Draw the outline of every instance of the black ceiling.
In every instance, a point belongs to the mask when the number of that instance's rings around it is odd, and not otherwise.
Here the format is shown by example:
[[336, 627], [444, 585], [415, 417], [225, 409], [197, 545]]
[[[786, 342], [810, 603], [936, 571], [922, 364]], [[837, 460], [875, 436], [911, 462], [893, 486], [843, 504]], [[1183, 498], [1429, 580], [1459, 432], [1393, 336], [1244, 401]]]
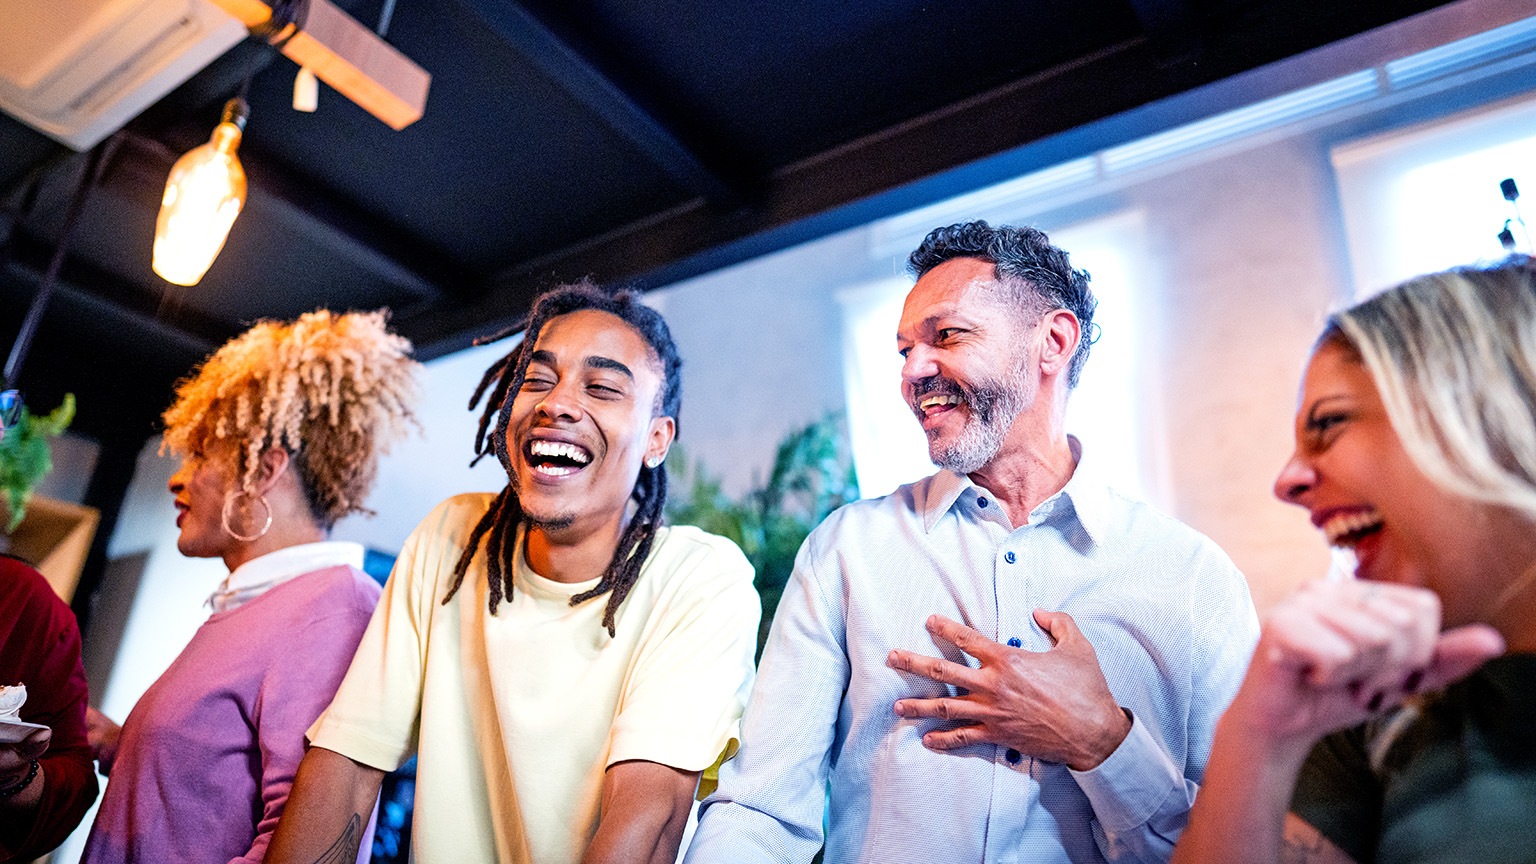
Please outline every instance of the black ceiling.
[[[398, 0], [388, 39], [434, 76], [424, 118], [396, 133], [330, 90], [312, 116], [288, 107], [294, 64], [251, 42], [237, 47], [131, 122], [112, 142], [81, 214], [62, 277], [21, 381], [45, 404], [67, 389], [80, 394], [79, 430], [97, 437], [146, 438], [173, 379], [258, 316], [291, 316], [315, 307], [393, 307], [397, 327], [433, 357], [522, 313], [529, 296], [556, 281], [590, 275], [601, 281], [654, 286], [890, 212], [899, 204], [884, 194], [916, 181], [1440, 5], [1436, 0], [1070, 0], [950, 3], [927, 0], [711, 0]], [[161, 188], [173, 159], [207, 138], [224, 100], [252, 73], [250, 121], [241, 153], [252, 191], [223, 253], [200, 286], [170, 287], [150, 272], [149, 253]], [[70, 198], [88, 161], [0, 114], [0, 345], [8, 348], [64, 227]], [[341, 6], [370, 26], [380, 14], [381, 0], [350, 0]]]

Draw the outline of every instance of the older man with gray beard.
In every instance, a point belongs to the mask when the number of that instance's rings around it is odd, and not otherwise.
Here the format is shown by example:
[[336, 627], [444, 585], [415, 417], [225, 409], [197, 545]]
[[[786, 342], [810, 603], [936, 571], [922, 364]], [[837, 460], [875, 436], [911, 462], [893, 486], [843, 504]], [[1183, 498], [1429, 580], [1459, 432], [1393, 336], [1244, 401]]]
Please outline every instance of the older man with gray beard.
[[902, 392], [925, 431], [938, 473], [880, 499], [857, 502], [834, 513], [803, 545], [770, 635], [744, 721], [741, 751], [722, 768], [719, 789], [705, 801], [687, 863], [809, 862], [823, 844], [830, 862], [1004, 862], [1165, 861], [1182, 829], [1202, 776], [1218, 716], [1234, 694], [1257, 636], [1257, 625], [1244, 578], [1211, 540], [1143, 504], [1119, 496], [1091, 477], [1080, 443], [1064, 431], [1066, 404], [1089, 352], [1094, 301], [1084, 274], [1038, 230], [973, 222], [934, 230], [908, 260], [918, 281], [907, 298], [896, 341], [904, 362]]

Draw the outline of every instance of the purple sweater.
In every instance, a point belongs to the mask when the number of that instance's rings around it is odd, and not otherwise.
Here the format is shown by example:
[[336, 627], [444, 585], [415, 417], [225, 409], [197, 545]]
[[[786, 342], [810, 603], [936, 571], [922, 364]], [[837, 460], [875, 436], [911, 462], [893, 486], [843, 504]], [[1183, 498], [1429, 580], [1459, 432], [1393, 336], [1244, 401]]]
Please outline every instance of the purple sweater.
[[[261, 861], [284, 806], [305, 747], [305, 731], [330, 701], [347, 669], [380, 594], [380, 587], [364, 573], [341, 565], [298, 576], [239, 607], [212, 615], [163, 675], [142, 696], [123, 725], [117, 757], [82, 859], [85, 863], [142, 862], [149, 864], [206, 864]], [[367, 861], [372, 837], [365, 837], [358, 860]]]

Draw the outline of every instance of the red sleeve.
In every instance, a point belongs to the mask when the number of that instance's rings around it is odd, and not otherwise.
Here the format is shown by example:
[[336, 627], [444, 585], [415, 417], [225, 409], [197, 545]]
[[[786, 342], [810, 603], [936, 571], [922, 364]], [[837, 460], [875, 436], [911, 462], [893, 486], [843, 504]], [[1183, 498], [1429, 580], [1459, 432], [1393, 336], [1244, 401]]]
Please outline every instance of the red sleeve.
[[21, 712], [22, 720], [51, 726], [52, 734], [49, 750], [39, 761], [45, 773], [43, 795], [36, 810], [22, 819], [0, 819], [0, 862], [30, 860], [54, 849], [77, 825], [97, 795], [98, 787], [85, 729], [87, 686], [80, 655], [81, 641], [73, 613], [55, 594], [39, 573], [13, 559], [0, 558], [0, 684], [26, 684], [29, 697]]

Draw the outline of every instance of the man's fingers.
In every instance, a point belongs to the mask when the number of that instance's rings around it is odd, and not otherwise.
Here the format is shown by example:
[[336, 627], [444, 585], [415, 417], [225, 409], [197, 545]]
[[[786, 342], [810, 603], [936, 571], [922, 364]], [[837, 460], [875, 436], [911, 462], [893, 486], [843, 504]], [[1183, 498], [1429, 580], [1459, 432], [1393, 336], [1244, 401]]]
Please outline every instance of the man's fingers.
[[928, 732], [922, 738], [923, 746], [936, 751], [946, 751], [983, 743], [997, 743], [990, 740], [985, 727], [978, 725], [969, 725], [954, 729]]
[[962, 687], [968, 690], [976, 690], [981, 682], [975, 671], [969, 667], [942, 659], [897, 649], [889, 652], [886, 665], [898, 670], [918, 675], [938, 682]]
[[1060, 611], [1053, 611], [1037, 608], [1033, 614], [1036, 623], [1050, 635], [1054, 644], [1060, 644], [1063, 640], [1082, 634], [1070, 614]]
[[953, 644], [969, 655], [984, 660], [991, 660], [1001, 647], [977, 631], [942, 615], [933, 614], [926, 620], [925, 625], [929, 632]]
[[1435, 647], [1434, 655], [1417, 689], [1430, 691], [1440, 689], [1470, 674], [1490, 659], [1504, 653], [1505, 645], [1502, 636], [1493, 628], [1485, 624], [1471, 624], [1442, 632]]
[[981, 719], [981, 706], [974, 702], [960, 698], [942, 698], [920, 699], [909, 698], [896, 701], [894, 707], [895, 713], [902, 718], [936, 718], [950, 720], [966, 720], [973, 721]]

